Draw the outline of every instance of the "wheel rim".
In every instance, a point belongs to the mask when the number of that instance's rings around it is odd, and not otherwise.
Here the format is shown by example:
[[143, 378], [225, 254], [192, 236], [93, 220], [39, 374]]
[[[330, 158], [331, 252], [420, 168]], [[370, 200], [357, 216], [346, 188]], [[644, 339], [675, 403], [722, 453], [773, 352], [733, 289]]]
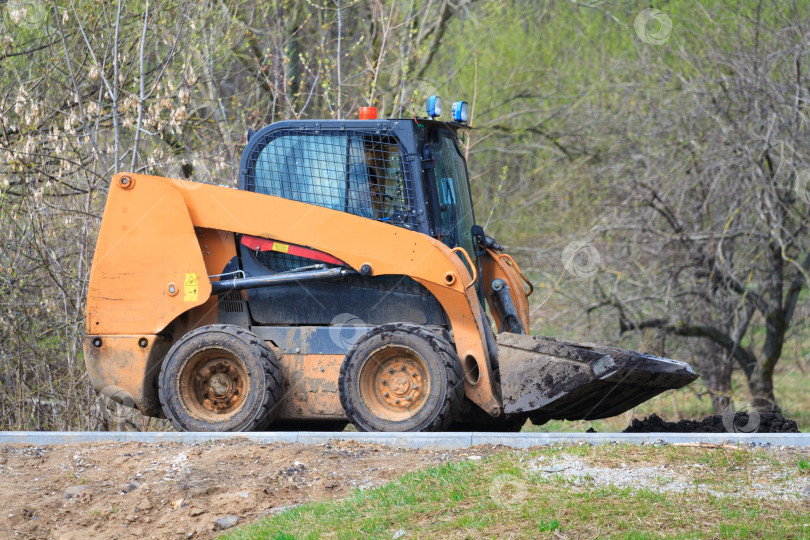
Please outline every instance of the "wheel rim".
[[426, 364], [416, 352], [408, 348], [399, 346], [389, 346], [373, 351], [361, 368], [358, 379], [360, 394], [368, 410], [376, 417], [391, 421], [402, 421], [412, 418], [423, 409], [430, 393], [430, 380]]
[[245, 403], [249, 386], [249, 376], [243, 362], [233, 354], [219, 349], [212, 349], [199, 352], [190, 358], [183, 367], [179, 376], [179, 393], [184, 406], [191, 416], [207, 422], [227, 420], [239, 411]]

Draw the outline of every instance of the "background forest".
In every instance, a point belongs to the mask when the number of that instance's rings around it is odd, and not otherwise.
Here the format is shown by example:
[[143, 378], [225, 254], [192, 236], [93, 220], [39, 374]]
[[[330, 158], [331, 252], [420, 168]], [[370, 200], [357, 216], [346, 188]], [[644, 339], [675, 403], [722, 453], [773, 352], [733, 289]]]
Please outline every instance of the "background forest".
[[87, 278], [111, 174], [123, 170], [235, 186], [246, 130], [289, 118], [356, 118], [360, 106], [376, 106], [385, 117], [422, 115], [423, 100], [429, 93], [470, 101], [473, 127], [464, 137], [478, 222], [514, 255], [536, 284], [532, 310], [534, 333], [614, 343], [692, 362], [704, 377], [687, 389], [660, 397], [645, 409], [670, 416], [699, 416], [743, 405], [779, 410], [810, 428], [808, 302], [810, 187], [810, 2], [803, 0], [610, 1], [368, 0], [70, 1], [4, 0], [0, 10], [0, 429], [102, 429], [110, 427], [84, 371], [81, 349]]

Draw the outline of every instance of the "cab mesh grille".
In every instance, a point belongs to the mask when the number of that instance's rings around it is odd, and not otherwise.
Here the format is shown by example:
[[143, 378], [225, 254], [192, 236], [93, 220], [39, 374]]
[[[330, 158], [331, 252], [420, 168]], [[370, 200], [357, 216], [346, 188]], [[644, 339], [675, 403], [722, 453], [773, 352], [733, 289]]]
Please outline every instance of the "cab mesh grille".
[[412, 229], [417, 219], [409, 167], [399, 144], [393, 136], [357, 130], [306, 130], [284, 129], [270, 132], [252, 149], [245, 174], [245, 190], [252, 191], [316, 205]]

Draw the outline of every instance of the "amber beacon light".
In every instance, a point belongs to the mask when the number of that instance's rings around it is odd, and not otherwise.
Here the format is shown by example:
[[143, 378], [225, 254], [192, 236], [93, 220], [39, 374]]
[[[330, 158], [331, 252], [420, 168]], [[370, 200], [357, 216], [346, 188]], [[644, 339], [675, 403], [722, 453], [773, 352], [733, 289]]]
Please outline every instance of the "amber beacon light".
[[377, 119], [377, 107], [360, 107], [359, 112], [359, 120], [370, 120]]

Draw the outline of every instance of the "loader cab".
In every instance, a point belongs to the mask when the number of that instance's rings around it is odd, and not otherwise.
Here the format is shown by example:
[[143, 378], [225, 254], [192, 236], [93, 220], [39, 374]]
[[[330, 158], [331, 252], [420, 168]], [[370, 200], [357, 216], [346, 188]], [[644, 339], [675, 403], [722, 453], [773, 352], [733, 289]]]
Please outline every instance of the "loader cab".
[[309, 120], [280, 122], [266, 127], [251, 136], [243, 154], [238, 188], [325, 207], [420, 232], [439, 239], [449, 247], [462, 246], [473, 259], [476, 251], [471, 230], [475, 222], [465, 159], [458, 144], [457, 131], [461, 125], [432, 120], [403, 118], [372, 120]]
[[[243, 153], [239, 178], [240, 189], [316, 205], [439, 238], [450, 247], [462, 246], [475, 258], [469, 233], [473, 219], [464, 161], [457, 147], [454, 131], [441, 122], [406, 119], [382, 120], [311, 120], [279, 122], [266, 127], [251, 136]], [[259, 334], [277, 343], [287, 331], [278, 327], [330, 327], [349, 313], [357, 323], [371, 327], [394, 322], [406, 322], [440, 328], [449, 328], [447, 316], [433, 295], [410, 277], [394, 275], [373, 276], [353, 275], [338, 283], [322, 282], [246, 290], [247, 302], [240, 308], [240, 295], [222, 296], [220, 303], [220, 321], [262, 328]], [[238, 259], [230, 262], [222, 273], [241, 272], [248, 277], [342, 265], [340, 261], [303, 256], [294, 248], [278, 250], [272, 241], [269, 249], [260, 249], [248, 238], [236, 235]], [[322, 342], [329, 346], [308, 350], [313, 354], [346, 353], [333, 349], [328, 335]], [[365, 238], [346, 238], [346, 242], [363, 243]], [[299, 219], [307, 219], [305, 211]]]
[[301, 121], [276, 123], [265, 128], [252, 137], [243, 153], [239, 189], [267, 194], [316, 205], [414, 230], [426, 232], [424, 218], [419, 212], [419, 202], [423, 195], [420, 184], [412, 181], [418, 173], [414, 168], [413, 157], [406, 145], [409, 139], [396, 121]]

